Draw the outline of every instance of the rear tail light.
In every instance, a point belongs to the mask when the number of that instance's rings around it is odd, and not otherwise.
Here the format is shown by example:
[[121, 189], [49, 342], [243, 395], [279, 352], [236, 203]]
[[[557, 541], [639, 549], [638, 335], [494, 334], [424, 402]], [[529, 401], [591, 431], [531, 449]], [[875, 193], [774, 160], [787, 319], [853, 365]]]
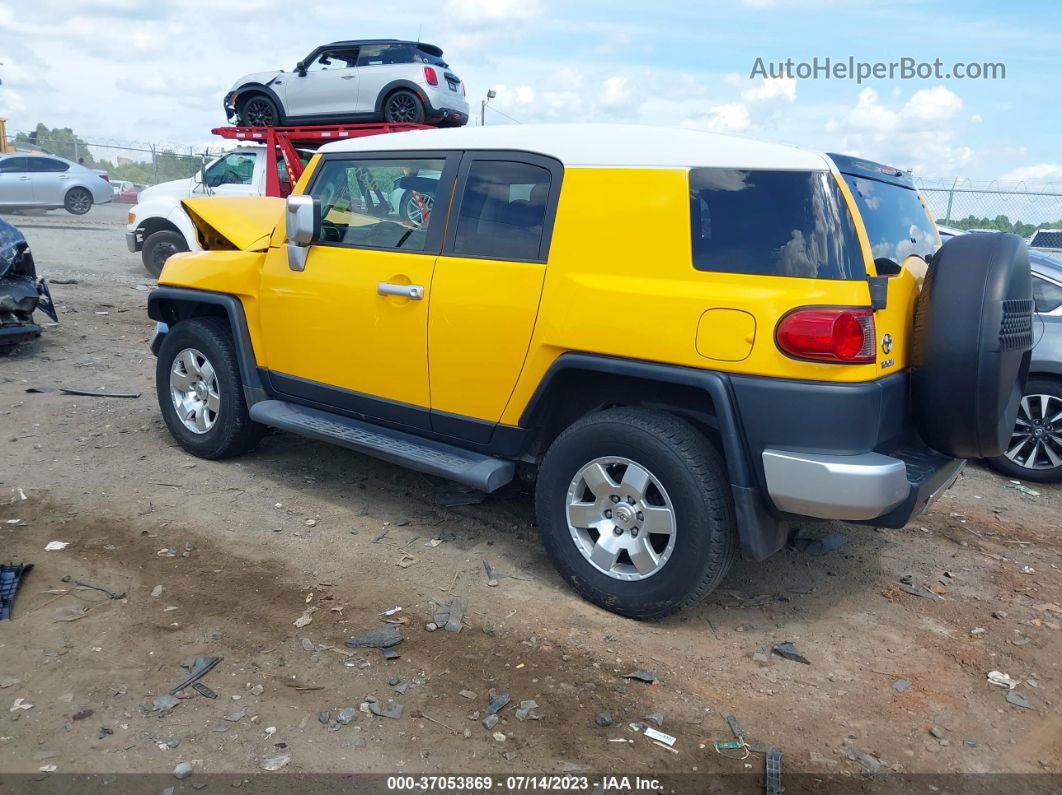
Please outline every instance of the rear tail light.
[[426, 82], [430, 85], [437, 86], [439, 81], [436, 71], [431, 66], [426, 66], [424, 69], [424, 74]]
[[109, 182], [109, 175], [103, 174], [101, 174], [100, 177], [105, 181]]
[[873, 312], [869, 309], [816, 308], [812, 309], [797, 309], [787, 314], [779, 321], [776, 331], [776, 341], [781, 350], [794, 358], [837, 363], [871, 363], [876, 360], [875, 331]]

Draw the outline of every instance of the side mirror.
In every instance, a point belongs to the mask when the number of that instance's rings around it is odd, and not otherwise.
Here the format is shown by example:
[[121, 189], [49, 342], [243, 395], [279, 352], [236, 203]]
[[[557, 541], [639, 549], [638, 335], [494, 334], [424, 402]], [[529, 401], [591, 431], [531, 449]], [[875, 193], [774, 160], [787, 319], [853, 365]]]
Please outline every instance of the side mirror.
[[289, 268], [296, 271], [304, 270], [309, 245], [317, 241], [320, 237], [321, 223], [321, 208], [319, 200], [307, 195], [291, 195], [287, 197], [285, 217]]
[[301, 61], [296, 64], [295, 70], [294, 70], [297, 75], [301, 77], [305, 76], [307, 72], [304, 62]]

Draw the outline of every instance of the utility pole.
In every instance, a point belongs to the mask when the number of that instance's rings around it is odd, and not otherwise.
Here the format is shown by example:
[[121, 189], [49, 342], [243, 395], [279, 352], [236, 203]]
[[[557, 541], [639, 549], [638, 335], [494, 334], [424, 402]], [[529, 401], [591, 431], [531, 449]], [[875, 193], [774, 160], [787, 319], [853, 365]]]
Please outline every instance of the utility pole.
[[481, 126], [485, 126], [485, 109], [489, 100], [497, 96], [495, 89], [489, 89], [485, 99], [481, 101]]
[[951, 214], [955, 188], [959, 177], [955, 177], [952, 187], [949, 191], [946, 218], [946, 223], [950, 225], [952, 224]]

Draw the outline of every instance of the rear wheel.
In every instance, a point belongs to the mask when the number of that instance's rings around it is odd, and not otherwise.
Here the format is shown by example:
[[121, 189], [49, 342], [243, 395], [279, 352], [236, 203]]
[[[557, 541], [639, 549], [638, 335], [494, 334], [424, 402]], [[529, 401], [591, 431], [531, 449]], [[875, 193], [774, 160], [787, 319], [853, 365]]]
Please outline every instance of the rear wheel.
[[71, 189], [66, 193], [64, 201], [64, 207], [70, 214], [81, 215], [88, 213], [92, 206], [93, 202], [93, 198], [91, 192], [84, 188], [76, 187]]
[[262, 95], [254, 95], [241, 104], [239, 112], [239, 122], [245, 126], [264, 127], [278, 126], [280, 120], [280, 113], [275, 103], [269, 97]]
[[536, 513], [544, 546], [565, 580], [586, 599], [612, 612], [635, 618], [659, 618], [672, 614], [703, 598], [720, 583], [733, 562], [737, 545], [735, 525], [724, 463], [705, 436], [684, 420], [659, 411], [633, 408], [608, 410], [584, 418], [563, 432], [549, 449], [542, 464], [536, 489]]
[[1039, 482], [1062, 482], [1062, 382], [1034, 377], [1028, 383], [1019, 406], [1017, 418], [1011, 439], [1004, 454], [988, 460], [991, 466], [1004, 474], [1017, 478]]
[[180, 233], [170, 230], [161, 230], [148, 235], [143, 244], [142, 253], [142, 261], [146, 270], [155, 278], [159, 277], [164, 266], [169, 257], [176, 253], [188, 251], [188, 247], [184, 238]]
[[226, 320], [214, 316], [181, 321], [169, 330], [160, 348], [156, 370], [157, 397], [164, 421], [177, 442], [189, 453], [207, 459], [220, 459], [241, 454], [253, 448], [260, 439], [265, 427], [250, 421], [234, 346]]
[[388, 97], [384, 105], [384, 121], [390, 123], [423, 123], [425, 118], [425, 111], [424, 104], [414, 92], [402, 89], [395, 92]]
[[432, 194], [420, 193], [410, 190], [406, 190], [402, 197], [400, 205], [400, 214], [403, 220], [408, 221], [418, 228], [423, 225], [425, 215], [430, 215], [433, 208], [434, 198]]

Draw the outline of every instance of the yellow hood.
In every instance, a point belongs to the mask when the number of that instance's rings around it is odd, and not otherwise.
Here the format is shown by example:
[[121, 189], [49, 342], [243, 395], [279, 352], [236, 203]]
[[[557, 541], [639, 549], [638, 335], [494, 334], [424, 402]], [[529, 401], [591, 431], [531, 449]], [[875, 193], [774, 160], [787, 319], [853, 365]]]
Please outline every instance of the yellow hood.
[[205, 250], [229, 250], [262, 251], [267, 249], [274, 230], [282, 223], [285, 204], [283, 199], [271, 197], [222, 197], [213, 196], [181, 200], [184, 207], [197, 231], [200, 243]]

